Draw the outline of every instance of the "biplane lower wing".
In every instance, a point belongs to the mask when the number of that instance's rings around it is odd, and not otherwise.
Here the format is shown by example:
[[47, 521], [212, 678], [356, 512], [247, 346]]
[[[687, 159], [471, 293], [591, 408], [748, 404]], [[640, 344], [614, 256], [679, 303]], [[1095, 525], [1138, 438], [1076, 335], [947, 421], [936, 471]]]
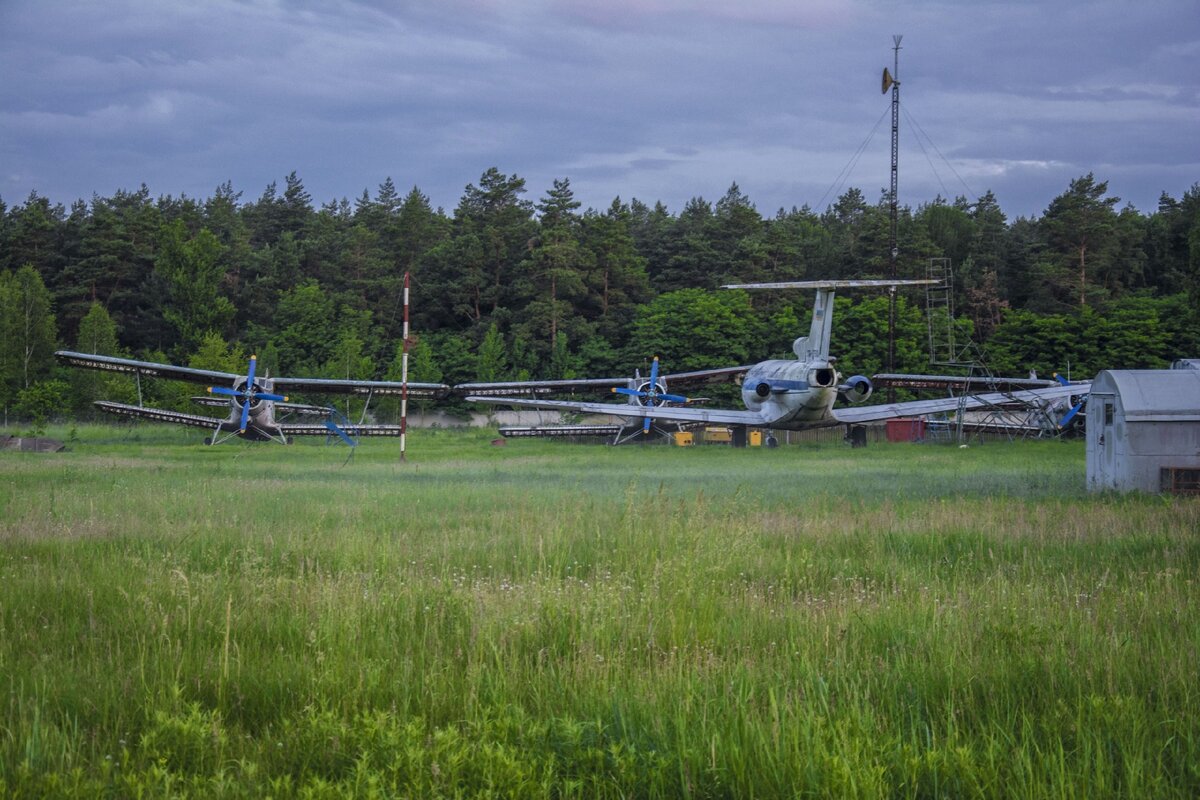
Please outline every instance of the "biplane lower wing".
[[[401, 432], [401, 425], [372, 424], [356, 425], [352, 424], [346, 425], [342, 424], [337, 426], [341, 431], [351, 437], [374, 436], [387, 436], [398, 437]], [[306, 424], [293, 423], [278, 425], [279, 430], [286, 436], [323, 436], [336, 435], [336, 431], [323, 424]]]
[[130, 417], [215, 430], [220, 429], [225, 420], [204, 416], [142, 406], [136, 406], [108, 401], [95, 401], [94, 405], [105, 412]]
[[665, 406], [649, 407], [627, 404], [521, 399], [502, 397], [469, 396], [465, 398], [468, 402], [563, 411], [576, 413], [597, 414], [642, 419], [667, 420], [725, 425], [729, 424], [763, 426], [768, 421], [758, 412], [688, 407]]

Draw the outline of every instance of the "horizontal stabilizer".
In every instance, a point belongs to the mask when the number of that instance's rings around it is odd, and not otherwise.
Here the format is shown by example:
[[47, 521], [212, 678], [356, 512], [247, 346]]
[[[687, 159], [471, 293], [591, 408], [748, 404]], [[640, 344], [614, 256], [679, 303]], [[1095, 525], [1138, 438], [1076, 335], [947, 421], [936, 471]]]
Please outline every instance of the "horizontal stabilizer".
[[834, 290], [854, 288], [886, 288], [896, 286], [910, 286], [936, 284], [940, 281], [925, 279], [919, 280], [854, 280], [832, 281], [804, 281], [740, 284], [724, 285], [720, 288], [753, 290], [764, 289], [801, 289]]

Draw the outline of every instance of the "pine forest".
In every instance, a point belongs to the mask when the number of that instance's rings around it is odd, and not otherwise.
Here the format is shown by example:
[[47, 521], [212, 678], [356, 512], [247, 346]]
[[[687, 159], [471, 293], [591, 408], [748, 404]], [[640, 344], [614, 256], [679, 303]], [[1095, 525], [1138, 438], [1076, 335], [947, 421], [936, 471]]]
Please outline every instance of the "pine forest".
[[[36, 193], [17, 205], [0, 202], [0, 402], [17, 419], [72, 411], [88, 416], [94, 398], [131, 399], [129, 380], [59, 368], [52, 354], [56, 347], [239, 372], [252, 352], [273, 375], [399, 380], [403, 276], [412, 274], [411, 380], [442, 382], [630, 375], [658, 354], [668, 372], [736, 365], [789, 354], [793, 338], [806, 332], [812, 299], [807, 292], [749, 293], [718, 288], [736, 282], [888, 277], [890, 212], [886, 194], [874, 203], [852, 187], [824, 211], [793, 207], [765, 215], [735, 183], [715, 203], [696, 196], [681, 209], [618, 197], [605, 209], [583, 208], [564, 177], [535, 198], [520, 177], [492, 168], [467, 187], [453, 211], [435, 208], [418, 187], [402, 193], [390, 178], [357, 199], [316, 204], [295, 172], [251, 201], [227, 182], [206, 199], [152, 195], [146, 186], [64, 206]], [[1176, 358], [1200, 356], [1200, 183], [1177, 199], [1164, 193], [1153, 211], [1138, 210], [1109, 193], [1107, 182], [1089, 174], [1071, 181], [1038, 218], [1008, 218], [991, 191], [978, 198], [936, 199], [898, 212], [899, 277], [922, 279], [932, 258], [947, 258], [953, 266], [957, 336], [971, 343], [993, 372], [1014, 375], [1068, 370], [1085, 378], [1104, 368], [1163, 368]], [[833, 351], [845, 369], [868, 375], [886, 368], [888, 300], [883, 293], [846, 293], [837, 299]], [[898, 298], [896, 371], [930, 371], [923, 293], [906, 291]], [[188, 399], [160, 386], [151, 401], [186, 407]]]

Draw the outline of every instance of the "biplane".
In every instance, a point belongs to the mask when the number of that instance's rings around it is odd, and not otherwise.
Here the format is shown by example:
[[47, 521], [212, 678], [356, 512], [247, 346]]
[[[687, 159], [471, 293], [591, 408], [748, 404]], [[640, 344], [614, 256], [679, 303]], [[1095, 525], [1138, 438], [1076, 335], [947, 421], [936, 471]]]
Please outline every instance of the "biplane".
[[[406, 391], [409, 398], [442, 398], [449, 394], [450, 386], [433, 383], [328, 379], [261, 376], [257, 374], [257, 358], [251, 355], [246, 375], [69, 351], [59, 351], [54, 354], [59, 361], [69, 366], [128, 374], [136, 379], [138, 390], [138, 406], [102, 400], [95, 402], [96, 407], [110, 414], [207, 429], [213, 432], [205, 443], [217, 444], [236, 436], [249, 440], [268, 440], [286, 444], [292, 436], [337, 436], [350, 443], [359, 436], [400, 436], [401, 425], [365, 423], [365, 413], [372, 399], [385, 396], [399, 396]], [[142, 404], [141, 381], [143, 377], [175, 380], [206, 385], [210, 396], [199, 399], [202, 405], [218, 405], [229, 409], [228, 417], [222, 418], [151, 407]], [[352, 424], [333, 409], [304, 403], [292, 403], [284, 392], [306, 395], [353, 395], [365, 400], [362, 421]], [[325, 421], [287, 422], [289, 416], [315, 416], [326, 415]]]

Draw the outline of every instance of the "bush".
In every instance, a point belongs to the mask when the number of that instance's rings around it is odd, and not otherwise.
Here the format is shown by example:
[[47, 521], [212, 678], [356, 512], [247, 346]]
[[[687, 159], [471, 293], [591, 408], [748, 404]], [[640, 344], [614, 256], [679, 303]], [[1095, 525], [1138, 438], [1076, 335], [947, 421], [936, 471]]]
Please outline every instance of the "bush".
[[67, 409], [68, 384], [60, 380], [49, 380], [32, 384], [18, 393], [15, 408], [18, 417], [28, 420], [39, 434], [43, 432], [46, 423], [51, 417], [62, 414]]

